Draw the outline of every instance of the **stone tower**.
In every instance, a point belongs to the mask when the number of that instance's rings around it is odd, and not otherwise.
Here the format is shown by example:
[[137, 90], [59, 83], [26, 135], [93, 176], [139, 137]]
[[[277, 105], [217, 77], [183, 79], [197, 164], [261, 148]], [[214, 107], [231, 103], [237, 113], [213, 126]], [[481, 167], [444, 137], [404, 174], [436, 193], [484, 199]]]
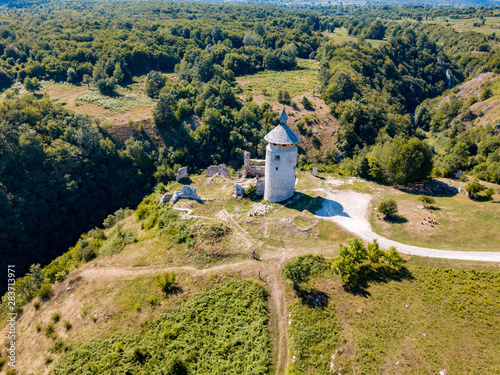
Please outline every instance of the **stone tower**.
[[265, 186], [264, 199], [273, 203], [285, 200], [293, 196], [295, 187], [297, 155], [298, 150], [295, 144], [300, 141], [300, 137], [291, 130], [287, 124], [287, 115], [284, 108], [279, 119], [279, 124], [263, 138], [268, 142], [266, 149], [265, 178]]

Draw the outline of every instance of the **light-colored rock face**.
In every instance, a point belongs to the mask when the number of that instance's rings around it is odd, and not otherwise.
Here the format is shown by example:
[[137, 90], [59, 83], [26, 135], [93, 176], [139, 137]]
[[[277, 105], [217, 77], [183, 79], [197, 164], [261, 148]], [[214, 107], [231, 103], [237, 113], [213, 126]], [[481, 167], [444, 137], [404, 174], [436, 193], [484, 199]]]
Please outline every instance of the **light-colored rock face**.
[[189, 174], [187, 168], [188, 167], [183, 167], [178, 170], [176, 180], [178, 183], [181, 179], [188, 178], [189, 178]]
[[268, 145], [266, 148], [265, 186], [264, 199], [273, 203], [285, 200], [293, 196], [295, 187], [297, 155], [298, 150], [296, 145], [289, 149], [281, 149]]

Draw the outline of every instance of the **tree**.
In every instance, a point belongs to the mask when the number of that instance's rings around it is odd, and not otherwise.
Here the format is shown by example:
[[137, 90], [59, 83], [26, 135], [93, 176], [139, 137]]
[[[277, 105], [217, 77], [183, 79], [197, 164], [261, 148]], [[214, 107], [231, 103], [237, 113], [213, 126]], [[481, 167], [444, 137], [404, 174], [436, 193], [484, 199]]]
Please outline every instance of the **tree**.
[[389, 198], [384, 200], [379, 204], [378, 209], [379, 212], [388, 217], [391, 217], [396, 215], [398, 211], [398, 209], [397, 204], [395, 200], [391, 198]]
[[35, 91], [39, 90], [41, 87], [41, 85], [37, 77], [33, 78], [26, 77], [24, 81], [24, 88], [28, 91], [33, 92], [31, 93], [35, 94]]
[[366, 251], [367, 257], [370, 262], [370, 265], [379, 263], [381, 258], [384, 256], [384, 251], [380, 249], [379, 245], [376, 239], [374, 239], [373, 242], [368, 244], [367, 247]]
[[394, 246], [393, 246], [391, 247], [390, 247], [389, 251], [384, 253], [384, 257], [386, 258], [390, 266], [396, 269], [402, 268], [401, 267], [404, 262], [404, 260], [399, 254]]
[[78, 78], [78, 76], [74, 68], [68, 68], [67, 75], [67, 81], [71, 83], [73, 83], [77, 82]]
[[146, 95], [147, 95], [152, 98], [157, 98], [160, 93], [161, 89], [165, 86], [165, 79], [163, 75], [159, 72], [157, 71], [150, 71], [147, 76], [146, 78], [145, 91]]
[[381, 40], [384, 38], [385, 34], [385, 27], [380, 20], [375, 20], [368, 28], [367, 32], [366, 33], [366, 38], [369, 39], [374, 39]]
[[153, 118], [155, 125], [159, 128], [165, 129], [169, 127], [172, 128], [178, 124], [178, 120], [173, 109], [174, 99], [171, 94], [166, 93], [162, 93], [159, 97], [156, 105], [153, 111]]
[[435, 199], [432, 197], [425, 195], [423, 195], [418, 198], [418, 200], [422, 203], [424, 207], [428, 207], [427, 206], [432, 204], [435, 203]]
[[301, 104], [307, 109], [312, 107], [312, 104], [310, 100], [305, 96], [304, 95], [301, 101]]
[[100, 80], [97, 83], [98, 88], [101, 93], [101, 94], [105, 95], [110, 96], [115, 94], [116, 86], [116, 82], [114, 78], [112, 77], [113, 78], [108, 78]]
[[92, 81], [91, 77], [89, 76], [91, 75], [86, 74], [84, 76], [83, 74], [82, 83], [86, 85], [87, 85], [87, 86], [90, 90], [90, 84]]
[[390, 146], [394, 147], [392, 155], [387, 165], [387, 169], [391, 182], [398, 184], [405, 184], [420, 180], [429, 176], [433, 168], [432, 151], [426, 143], [417, 138], [413, 138], [407, 141], [396, 141]]
[[113, 73], [113, 77], [116, 81], [118, 84], [122, 84], [124, 79], [124, 74], [121, 67], [120, 63], [116, 63], [115, 68]]
[[486, 190], [486, 188], [484, 185], [480, 184], [478, 180], [474, 179], [473, 179], [466, 184], [465, 189], [468, 194], [469, 198], [472, 199], [480, 192], [484, 190]]
[[318, 274], [326, 268], [326, 262], [322, 255], [316, 255], [307, 254], [309, 255], [300, 256], [286, 263], [283, 270], [283, 276], [292, 282], [293, 288], [296, 290], [300, 290], [300, 285], [299, 284], [307, 282], [311, 276]]
[[93, 81], [96, 83], [107, 78], [108, 78], [108, 75], [106, 73], [105, 67], [104, 65], [104, 61], [101, 60], [94, 66], [93, 71]]

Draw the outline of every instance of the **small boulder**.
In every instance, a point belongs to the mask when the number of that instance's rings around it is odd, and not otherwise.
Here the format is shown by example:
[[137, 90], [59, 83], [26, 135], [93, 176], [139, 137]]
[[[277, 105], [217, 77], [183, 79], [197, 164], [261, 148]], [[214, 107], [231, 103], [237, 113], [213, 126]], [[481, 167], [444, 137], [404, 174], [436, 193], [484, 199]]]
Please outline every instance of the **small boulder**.
[[237, 196], [243, 196], [244, 194], [244, 190], [243, 186], [237, 183], [235, 183], [234, 186], [234, 195]]

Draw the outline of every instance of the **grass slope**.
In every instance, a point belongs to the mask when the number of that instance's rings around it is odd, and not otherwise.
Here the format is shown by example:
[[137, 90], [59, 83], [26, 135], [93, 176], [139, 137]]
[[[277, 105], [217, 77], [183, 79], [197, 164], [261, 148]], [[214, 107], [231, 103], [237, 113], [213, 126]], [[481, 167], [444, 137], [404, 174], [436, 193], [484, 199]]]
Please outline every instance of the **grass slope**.
[[319, 83], [318, 78], [319, 62], [315, 60], [297, 59], [297, 69], [289, 71], [265, 71], [252, 75], [246, 75], [238, 77], [237, 81], [243, 88], [244, 95], [256, 95], [263, 94], [267, 100], [274, 101], [277, 97], [278, 91], [282, 89], [288, 91], [291, 97], [292, 97], [316, 90], [319, 94]]
[[500, 350], [498, 304], [500, 297], [500, 273], [494, 268], [479, 270], [468, 268], [420, 266], [410, 261], [408, 268], [410, 276], [397, 280], [368, 281], [368, 285], [364, 292], [356, 295], [345, 292], [338, 276], [321, 276], [310, 281], [306, 289], [324, 293], [329, 297], [329, 304], [324, 308], [314, 308], [302, 303], [289, 291], [291, 317], [289, 333], [292, 344], [290, 352], [293, 363], [288, 374], [323, 374], [333, 371], [340, 373], [372, 374], [378, 373], [419, 374], [436, 373], [443, 369], [450, 373], [498, 373], [500, 369], [500, 358], [496, 354]]
[[139, 335], [126, 336], [118, 335], [106, 340], [92, 341], [67, 353], [56, 366], [53, 372], [57, 375], [80, 373], [95, 374], [109, 373], [118, 374], [134, 373], [199, 374], [266, 374], [270, 372], [271, 362], [268, 326], [267, 295], [265, 290], [256, 283], [228, 280], [194, 296], [177, 311], [166, 314]]
[[[371, 214], [371, 225], [376, 233], [399, 242], [417, 246], [449, 250], [474, 251], [500, 251], [500, 246], [498, 240], [498, 234], [500, 219], [500, 211], [498, 205], [499, 193], [495, 194], [492, 201], [478, 201], [469, 199], [463, 193], [452, 196], [434, 196], [436, 202], [431, 209], [422, 209], [422, 203], [418, 201], [419, 195], [409, 194], [399, 192], [394, 189], [389, 189], [374, 198], [373, 203], [374, 208], [385, 196], [395, 199], [398, 205], [399, 214], [404, 218], [404, 222], [391, 222], [376, 219], [377, 211], [373, 210]], [[439, 223], [433, 226], [423, 220], [429, 217]], [[489, 186], [498, 189], [498, 185], [485, 183]]]

